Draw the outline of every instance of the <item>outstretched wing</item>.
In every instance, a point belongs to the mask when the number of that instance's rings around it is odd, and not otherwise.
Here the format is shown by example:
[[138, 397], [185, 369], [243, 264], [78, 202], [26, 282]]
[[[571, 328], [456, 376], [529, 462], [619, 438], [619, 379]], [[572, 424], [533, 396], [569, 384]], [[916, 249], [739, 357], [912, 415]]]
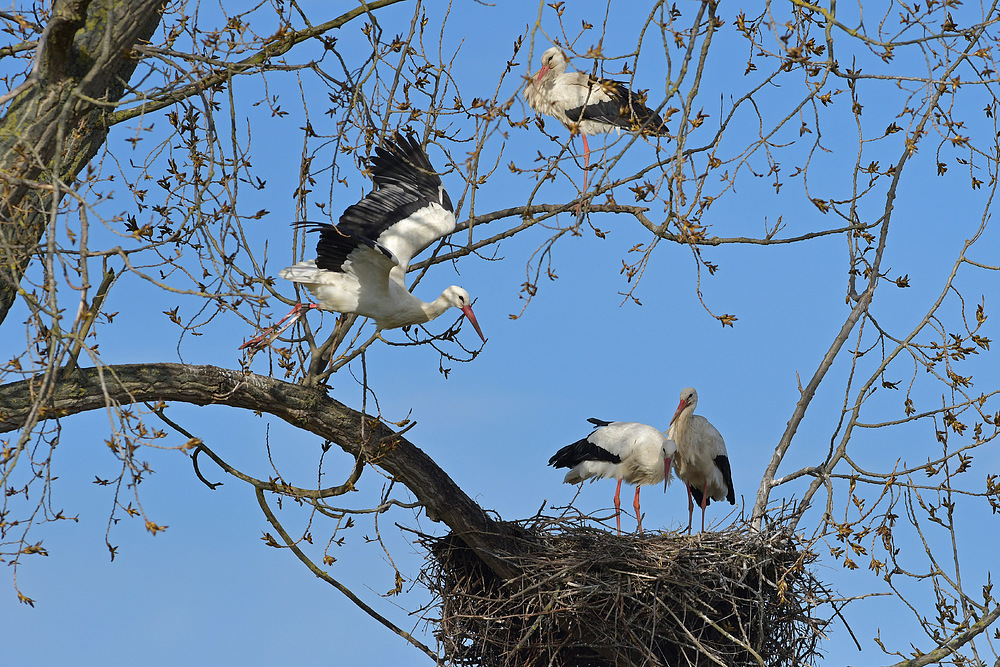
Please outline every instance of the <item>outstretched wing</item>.
[[[364, 252], [368, 250], [378, 253], [393, 266], [398, 263], [392, 252], [377, 242], [364, 236], [345, 232], [338, 226], [320, 222], [300, 222], [295, 225], [310, 232], [318, 231], [320, 236], [316, 248], [316, 268], [341, 273], [345, 271], [344, 265], [353, 251]], [[387, 273], [391, 266], [385, 269]]]
[[337, 227], [345, 236], [370, 238], [391, 253], [404, 273], [413, 257], [444, 236], [455, 230], [455, 218], [452, 202], [427, 156], [413, 135], [405, 136], [398, 134], [384, 147], [376, 148], [371, 167], [376, 189], [359, 202], [347, 208], [342, 215]]

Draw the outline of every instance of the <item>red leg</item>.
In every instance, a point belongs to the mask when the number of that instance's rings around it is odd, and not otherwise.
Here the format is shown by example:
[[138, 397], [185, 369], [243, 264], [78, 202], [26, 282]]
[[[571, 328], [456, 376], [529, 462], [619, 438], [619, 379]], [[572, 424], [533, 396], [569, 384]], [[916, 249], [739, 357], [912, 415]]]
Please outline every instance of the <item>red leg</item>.
[[690, 491], [690, 486], [685, 483], [685, 487], [687, 492], [689, 504], [689, 524], [687, 530], [689, 534], [691, 533], [693, 517], [693, 509], [694, 505], [692, 495]]
[[320, 307], [315, 304], [305, 304], [297, 303], [287, 315], [278, 322], [262, 331], [259, 335], [246, 341], [239, 349], [254, 348], [263, 347], [264, 341], [270, 342], [292, 325], [307, 309], [317, 309]]
[[702, 532], [706, 531], [705, 530], [705, 512], [707, 504], [708, 497], [707, 496], [707, 479], [703, 487], [703, 493], [701, 505], [702, 517]]
[[582, 142], [584, 147], [584, 152], [585, 164], [584, 171], [583, 192], [585, 193], [587, 190], [588, 175], [589, 165], [589, 148], [586, 135], [581, 133]]
[[621, 534], [620, 525], [620, 490], [622, 482], [622, 479], [619, 478], [614, 499], [614, 503], [616, 510], [616, 523], [617, 531], [619, 535]]
[[639, 499], [640, 486], [637, 485], [636, 487], [634, 503], [633, 505], [635, 510], [638, 524], [637, 532], [642, 534], [641, 515]]

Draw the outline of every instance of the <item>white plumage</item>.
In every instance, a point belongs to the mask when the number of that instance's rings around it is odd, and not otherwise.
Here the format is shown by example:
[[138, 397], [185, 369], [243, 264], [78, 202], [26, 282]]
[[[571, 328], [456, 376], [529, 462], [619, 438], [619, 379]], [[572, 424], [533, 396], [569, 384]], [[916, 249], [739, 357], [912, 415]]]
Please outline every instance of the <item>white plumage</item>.
[[642, 532], [639, 498], [640, 486], [664, 482], [665, 488], [670, 481], [671, 460], [676, 449], [674, 443], [655, 427], [635, 422], [608, 422], [592, 418], [589, 422], [599, 427], [586, 437], [562, 448], [549, 459], [549, 466], [571, 468], [564, 478], [564, 483], [577, 484], [589, 479], [612, 478], [618, 480], [614, 501], [616, 512], [616, 524], [620, 535], [620, 492], [622, 481], [636, 485], [634, 504], [639, 532]]
[[[399, 134], [383, 148], [377, 147], [371, 170], [376, 189], [344, 211], [337, 225], [308, 222], [299, 225], [319, 234], [316, 259], [304, 261], [281, 270], [279, 277], [304, 285], [318, 302], [307, 306], [299, 305], [271, 330], [281, 326], [272, 338], [289, 326], [307, 307], [373, 318], [378, 330], [428, 322], [452, 307], [461, 309], [481, 338], [485, 340], [471, 307], [471, 297], [462, 287], [450, 286], [434, 301], [426, 303], [411, 294], [406, 286], [405, 274], [413, 257], [455, 229], [456, 223], [452, 202], [416, 138]], [[243, 346], [257, 345], [264, 336], [259, 336]]]
[[735, 493], [727, 451], [722, 435], [705, 417], [693, 414], [699, 400], [695, 388], [688, 387], [681, 391], [679, 404], [671, 421], [667, 434], [676, 444], [675, 473], [684, 482], [688, 492], [689, 508], [689, 533], [691, 529], [695, 501], [700, 505], [702, 512], [702, 532], [705, 527], [705, 509], [712, 500], [720, 501], [724, 499], [735, 505]]
[[645, 95], [633, 92], [625, 84], [613, 80], [598, 78], [583, 72], [566, 72], [568, 63], [564, 53], [556, 46], [542, 53], [542, 68], [529, 79], [524, 91], [524, 97], [536, 112], [554, 117], [574, 133], [580, 132], [584, 148], [585, 167], [583, 189], [586, 190], [589, 159], [588, 135], [606, 133], [614, 129], [625, 129], [646, 135], [666, 136], [668, 131], [659, 115], [644, 104]]

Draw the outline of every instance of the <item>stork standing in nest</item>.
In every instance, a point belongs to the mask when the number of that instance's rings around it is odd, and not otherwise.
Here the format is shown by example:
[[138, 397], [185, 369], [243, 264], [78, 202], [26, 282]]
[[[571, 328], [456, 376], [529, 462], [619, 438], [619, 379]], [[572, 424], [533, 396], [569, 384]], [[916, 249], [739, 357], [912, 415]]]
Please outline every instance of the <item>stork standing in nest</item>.
[[624, 129], [650, 136], [667, 136], [667, 128], [659, 115], [644, 104], [646, 95], [634, 92], [621, 82], [601, 78], [582, 72], [567, 72], [568, 60], [560, 48], [554, 46], [543, 53], [541, 69], [531, 77], [525, 88], [524, 97], [536, 112], [554, 117], [574, 133], [580, 133], [583, 142], [585, 163], [583, 191], [586, 192], [589, 163], [589, 149], [587, 136]]
[[675, 470], [678, 477], [684, 482], [688, 492], [689, 508], [689, 521], [688, 532], [691, 531], [694, 503], [699, 503], [702, 513], [702, 533], [705, 528], [705, 510], [712, 500], [720, 501], [724, 499], [735, 506], [735, 492], [732, 479], [731, 468], [724, 440], [718, 430], [703, 416], [693, 414], [698, 402], [698, 395], [694, 388], [688, 387], [681, 391], [679, 404], [672, 418], [667, 434], [676, 444]]
[[675, 444], [656, 428], [645, 424], [630, 422], [610, 422], [592, 418], [587, 420], [598, 427], [588, 436], [560, 449], [549, 459], [549, 465], [559, 468], [566, 467], [571, 468], [564, 478], [564, 483], [578, 484], [588, 479], [613, 478], [618, 480], [614, 500], [617, 530], [620, 535], [620, 491], [623, 480], [637, 487], [633, 505], [638, 523], [638, 532], [642, 532], [639, 492], [642, 485], [650, 485], [664, 482], [664, 491], [670, 482], [671, 461], [676, 449]]

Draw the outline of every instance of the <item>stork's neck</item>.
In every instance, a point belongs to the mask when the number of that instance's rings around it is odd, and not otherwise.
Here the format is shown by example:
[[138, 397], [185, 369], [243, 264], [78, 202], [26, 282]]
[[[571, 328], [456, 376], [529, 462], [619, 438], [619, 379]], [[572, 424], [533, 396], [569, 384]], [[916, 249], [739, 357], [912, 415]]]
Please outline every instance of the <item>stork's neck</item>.
[[424, 302], [420, 303], [420, 309], [424, 315], [424, 319], [420, 322], [427, 322], [440, 316], [452, 306], [443, 292], [438, 298], [433, 301], [428, 303]]
[[409, 292], [406, 287], [389, 279], [390, 304], [381, 304], [380, 311], [375, 318], [380, 329], [390, 329], [398, 327], [425, 323], [441, 315], [449, 306], [443, 294], [431, 303], [426, 303]]
[[695, 406], [693, 405], [687, 405], [673, 421], [668, 431], [668, 437], [680, 445], [681, 442], [685, 441], [685, 436], [690, 425], [691, 419]]

